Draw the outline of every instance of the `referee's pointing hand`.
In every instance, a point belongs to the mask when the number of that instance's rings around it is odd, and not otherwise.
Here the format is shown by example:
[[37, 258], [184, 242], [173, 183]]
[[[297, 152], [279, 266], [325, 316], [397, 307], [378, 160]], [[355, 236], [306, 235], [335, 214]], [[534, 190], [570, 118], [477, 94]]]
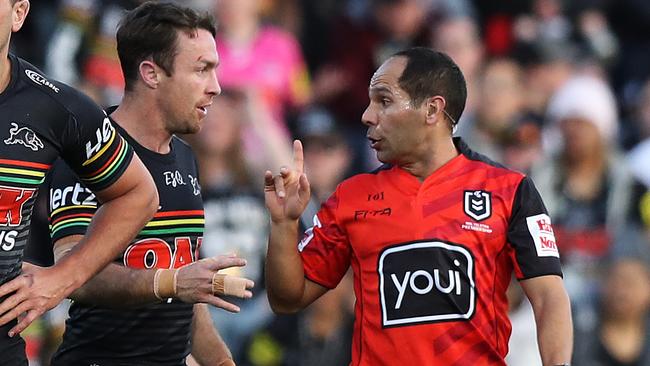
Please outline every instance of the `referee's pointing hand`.
[[295, 140], [293, 144], [293, 167], [282, 166], [279, 174], [275, 175], [270, 171], [265, 171], [264, 183], [265, 201], [273, 222], [278, 223], [298, 219], [308, 204], [310, 197], [310, 186], [307, 178], [304, 172], [304, 165], [303, 148], [300, 140]]

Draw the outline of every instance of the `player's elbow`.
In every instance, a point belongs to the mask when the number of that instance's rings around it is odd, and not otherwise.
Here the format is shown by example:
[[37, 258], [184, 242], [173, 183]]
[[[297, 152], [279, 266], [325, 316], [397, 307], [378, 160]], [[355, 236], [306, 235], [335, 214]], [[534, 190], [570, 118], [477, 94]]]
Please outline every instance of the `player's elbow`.
[[281, 314], [285, 315], [292, 314], [299, 312], [303, 307], [299, 305], [299, 301], [297, 301], [272, 295], [271, 293], [268, 293], [268, 298], [270, 306], [272, 310], [275, 314]]
[[294, 306], [289, 305], [275, 302], [270, 302], [270, 304], [272, 311], [276, 314], [281, 315], [285, 315], [294, 314], [300, 311], [302, 309], [301, 308]]

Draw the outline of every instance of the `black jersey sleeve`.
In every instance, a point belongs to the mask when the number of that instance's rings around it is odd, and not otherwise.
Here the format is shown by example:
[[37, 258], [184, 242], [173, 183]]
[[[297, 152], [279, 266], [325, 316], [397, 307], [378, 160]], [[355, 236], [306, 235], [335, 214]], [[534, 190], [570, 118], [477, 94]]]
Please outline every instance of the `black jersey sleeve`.
[[98, 107], [87, 97], [79, 92], [71, 91], [69, 97], [75, 101], [67, 106], [70, 112], [67, 124], [61, 134], [62, 157], [87, 187], [94, 191], [106, 188], [112, 184], [124, 173], [132, 158], [133, 152], [126, 141], [120, 136], [103, 110]]
[[550, 219], [540, 195], [532, 182], [528, 177], [524, 177], [518, 187], [513, 202], [512, 213], [509, 224], [507, 236], [508, 241], [514, 250], [515, 274], [519, 280], [545, 275], [562, 275], [559, 254]]
[[50, 173], [49, 181], [49, 202], [48, 207], [50, 234], [53, 242], [70, 235], [84, 235], [97, 208], [98, 204], [93, 193], [81, 183], [69, 167], [59, 159], [55, 163]]

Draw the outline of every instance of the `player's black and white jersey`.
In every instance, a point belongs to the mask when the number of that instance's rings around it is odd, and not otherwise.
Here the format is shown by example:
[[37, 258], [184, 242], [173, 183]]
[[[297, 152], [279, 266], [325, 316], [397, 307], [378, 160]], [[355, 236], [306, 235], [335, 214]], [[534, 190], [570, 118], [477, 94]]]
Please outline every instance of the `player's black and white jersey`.
[[[185, 365], [184, 360], [189, 353], [190, 329], [193, 313], [193, 305], [176, 301], [123, 310], [115, 310], [73, 302], [62, 344], [54, 358], [52, 365]], [[114, 262], [133, 268], [177, 268], [196, 260], [203, 233], [204, 221], [202, 200], [197, 175], [197, 165], [191, 148], [177, 137], [172, 138], [170, 154], [159, 154], [143, 147], [117, 125], [116, 127], [133, 148], [150, 172], [157, 186], [161, 206], [155, 216], [143, 229], [123, 253]], [[70, 235], [84, 234], [97, 207], [97, 202], [91, 192], [80, 183], [69, 169], [57, 162], [53, 170], [49, 190], [50, 231], [53, 242]]]
[[130, 163], [133, 153], [124, 139], [120, 137], [102, 110], [83, 94], [63, 84], [46, 78], [41, 71], [25, 61], [10, 54], [11, 80], [7, 87], [0, 95], [0, 285], [14, 278], [20, 273], [24, 248], [27, 242], [32, 211], [38, 187], [43, 181], [46, 173], [59, 156], [71, 167], [89, 189], [98, 190], [108, 187], [120, 177]]

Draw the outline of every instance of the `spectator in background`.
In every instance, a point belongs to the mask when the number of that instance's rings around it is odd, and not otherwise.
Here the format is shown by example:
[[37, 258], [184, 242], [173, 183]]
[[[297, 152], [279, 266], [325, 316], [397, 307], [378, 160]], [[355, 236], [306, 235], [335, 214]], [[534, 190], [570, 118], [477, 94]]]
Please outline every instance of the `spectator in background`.
[[482, 74], [478, 86], [478, 94], [480, 102], [476, 111], [473, 126], [467, 127], [459, 127], [461, 135], [469, 145], [474, 147], [489, 157], [499, 162], [504, 162], [504, 149], [507, 141], [517, 127], [518, 120], [524, 116], [525, 98], [522, 69], [515, 62], [509, 59], [502, 58], [489, 61]]
[[372, 76], [377, 67], [392, 53], [414, 46], [428, 46], [430, 37], [428, 25], [430, 11], [428, 2], [417, 0], [369, 0], [368, 11], [365, 17], [358, 19], [343, 17], [334, 26], [330, 38], [327, 60], [315, 75], [313, 85], [313, 100], [326, 106], [352, 137], [352, 148], [355, 158], [354, 167], [359, 171], [373, 169], [379, 164], [368, 149], [364, 130], [358, 122], [367, 104], [368, 93], [367, 82]]
[[[241, 314], [230, 314], [211, 307], [210, 311], [213, 320], [237, 362], [241, 357], [242, 346], [251, 334], [271, 320], [272, 315], [263, 288], [262, 264], [266, 248], [266, 241], [268, 230], [268, 220], [263, 199], [252, 176], [256, 171], [251, 162], [256, 157], [247, 155], [243, 143], [243, 131], [249, 123], [250, 113], [246, 95], [232, 90], [224, 90], [219, 98], [214, 99], [201, 131], [193, 138], [189, 138], [197, 154], [206, 222], [201, 252], [203, 257], [211, 256], [217, 253], [232, 252], [247, 260], [248, 264], [245, 268], [233, 268], [223, 273], [240, 275], [253, 280], [257, 286], [253, 290], [254, 297], [247, 301], [236, 302], [242, 309]], [[264, 153], [260, 156], [270, 156]]]
[[578, 308], [582, 301], [589, 299], [593, 293], [598, 267], [598, 261], [608, 253], [612, 236], [622, 229], [630, 208], [630, 176], [617, 152], [617, 141], [618, 119], [614, 97], [605, 82], [592, 76], [575, 76], [557, 91], [551, 99], [548, 109], [549, 134], [557, 133], [552, 140], [562, 146], [549, 146], [550, 156], [533, 169], [532, 176], [539, 188], [553, 221], [558, 245], [563, 257], [568, 291]]
[[60, 20], [48, 45], [45, 63], [45, 69], [46, 73], [67, 83], [77, 86], [101, 105], [106, 106], [116, 104], [120, 102], [124, 86], [124, 82], [116, 49], [116, 33], [119, 22], [125, 11], [134, 8], [144, 0], [90, 0], [86, 1], [62, 0], [60, 12]]
[[263, 24], [260, 15], [261, 0], [216, 0], [216, 13], [219, 24], [217, 39], [217, 49], [222, 58], [218, 76], [224, 88], [247, 90], [251, 90], [260, 96], [260, 100], [270, 112], [274, 126], [288, 136], [287, 113], [293, 109], [297, 109], [305, 105], [310, 96], [309, 80], [301, 49], [297, 41], [292, 35], [273, 26]]
[[577, 60], [575, 49], [569, 45], [522, 45], [515, 51], [520, 64], [524, 70], [525, 76], [525, 82], [524, 91], [526, 98], [526, 104], [531, 113], [537, 118], [543, 120], [549, 100], [558, 89], [567, 82], [575, 72]]
[[305, 162], [307, 171], [310, 177], [312, 196], [307, 208], [301, 217], [301, 223], [304, 229], [313, 226], [313, 218], [320, 206], [334, 191], [337, 185], [348, 175], [352, 162], [350, 155], [351, 150], [342, 130], [332, 114], [326, 109], [322, 107], [313, 107], [301, 115], [298, 120], [298, 131], [305, 148]]
[[[352, 277], [350, 273], [337, 288], [315, 301], [306, 312], [300, 314], [275, 316], [272, 322], [252, 336], [245, 352], [245, 365], [264, 366], [276, 365], [291, 366], [300, 366], [304, 365], [317, 366], [348, 365], [350, 361], [354, 298], [352, 288]], [[313, 194], [307, 207], [300, 220], [303, 230], [313, 225], [314, 216], [321, 205], [347, 175], [351, 164], [350, 149], [342, 129], [329, 111], [321, 106], [313, 106], [298, 117], [298, 133], [304, 144], [304, 158]]]
[[478, 25], [474, 19], [462, 16], [464, 17], [457, 17], [443, 18], [434, 24], [431, 30], [431, 46], [435, 49], [447, 53], [458, 65], [465, 76], [468, 95], [466, 108], [461, 121], [458, 126], [459, 129], [458, 134], [464, 136], [466, 132], [474, 128], [475, 124], [473, 120], [477, 106], [481, 101], [477, 96], [478, 91], [480, 90], [479, 83], [484, 53], [483, 46]]
[[641, 366], [650, 364], [650, 269], [647, 262], [643, 258], [648, 256], [637, 255], [615, 258], [604, 273], [597, 318], [590, 322], [579, 322], [580, 317], [576, 317], [576, 338], [573, 365], [578, 366], [605, 366], [618, 365]]

